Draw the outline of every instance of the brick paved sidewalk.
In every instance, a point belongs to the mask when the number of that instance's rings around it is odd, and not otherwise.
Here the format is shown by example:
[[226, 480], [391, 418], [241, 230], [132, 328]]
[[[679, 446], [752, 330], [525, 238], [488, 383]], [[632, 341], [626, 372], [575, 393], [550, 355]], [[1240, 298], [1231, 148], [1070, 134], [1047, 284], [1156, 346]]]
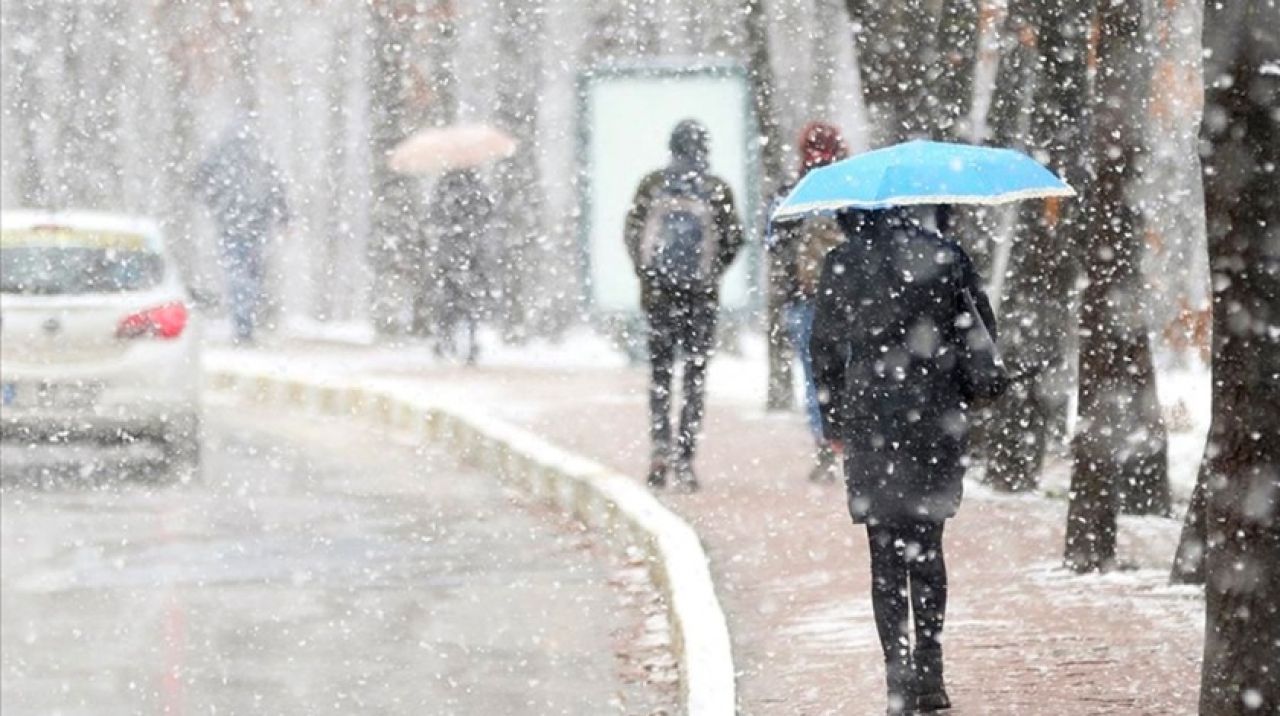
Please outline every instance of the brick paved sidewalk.
[[[1174, 520], [1125, 518], [1120, 539], [1122, 558], [1138, 563], [1138, 571], [1076, 578], [1059, 568], [1066, 502], [1036, 496], [1014, 497], [993, 494], [971, 482], [959, 516], [948, 523], [944, 540], [951, 579], [946, 642], [949, 687], [957, 714], [1195, 714], [1202, 629], [1202, 600], [1197, 590], [1164, 586], [1178, 526]], [[714, 389], [727, 383], [712, 364], [712, 391], [698, 467], [704, 490], [693, 496], [667, 495], [662, 499], [688, 519], [705, 541], [734, 642], [742, 714], [883, 714], [882, 665], [870, 608], [868, 559], [864, 530], [849, 523], [841, 484], [814, 485], [806, 481], [809, 439], [798, 415], [764, 415], [757, 401]], [[648, 457], [644, 371], [640, 369], [474, 368], [434, 367], [420, 370], [384, 369], [378, 373], [428, 383], [444, 396], [464, 399], [641, 480]]]

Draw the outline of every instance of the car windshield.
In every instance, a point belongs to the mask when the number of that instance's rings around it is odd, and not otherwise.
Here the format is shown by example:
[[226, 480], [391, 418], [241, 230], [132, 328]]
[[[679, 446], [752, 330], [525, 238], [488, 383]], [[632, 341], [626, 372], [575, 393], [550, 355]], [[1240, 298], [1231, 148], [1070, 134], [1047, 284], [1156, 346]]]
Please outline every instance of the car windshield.
[[69, 245], [20, 245], [16, 246], [0, 246], [0, 293], [50, 295], [92, 293], [114, 293], [143, 290], [154, 287], [163, 277], [163, 261], [160, 255], [144, 248], [101, 247]]

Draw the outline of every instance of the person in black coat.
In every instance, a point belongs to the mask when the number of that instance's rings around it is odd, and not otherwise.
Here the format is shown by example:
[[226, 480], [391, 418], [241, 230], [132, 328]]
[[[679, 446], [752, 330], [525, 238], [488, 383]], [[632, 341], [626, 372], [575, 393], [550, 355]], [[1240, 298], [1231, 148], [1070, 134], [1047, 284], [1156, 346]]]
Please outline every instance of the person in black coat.
[[[494, 202], [478, 170], [472, 168], [453, 169], [440, 177], [434, 189], [430, 204], [435, 243], [435, 269], [433, 278], [438, 290], [436, 353], [465, 358], [467, 365], [475, 365], [479, 355], [477, 331], [488, 293], [484, 244], [494, 215]], [[465, 333], [466, 349], [461, 348], [458, 334], [460, 327]]]
[[[669, 139], [670, 161], [667, 166], [647, 175], [638, 187], [625, 223], [624, 241], [641, 289], [641, 302], [649, 327], [648, 345], [651, 374], [649, 397], [652, 452], [647, 482], [650, 487], [664, 487], [670, 472], [677, 486], [690, 493], [700, 488], [692, 466], [703, 417], [706, 373], [713, 350], [719, 302], [718, 286], [743, 244], [744, 235], [730, 186], [710, 171], [710, 138], [707, 128], [695, 120], [683, 120], [674, 127]], [[671, 430], [672, 387], [675, 364], [678, 356], [683, 355], [683, 405], [673, 446]]]
[[[873, 609], [886, 663], [890, 714], [949, 707], [942, 679], [941, 639], [947, 592], [942, 540], [944, 520], [955, 515], [961, 501], [968, 432], [966, 399], [956, 369], [966, 303], [962, 291], [967, 289], [989, 330], [995, 331], [990, 305], [974, 267], [961, 247], [916, 222], [911, 209], [891, 209], [868, 212], [845, 211], [838, 218], [847, 240], [828, 254], [820, 280], [810, 347], [826, 437], [843, 452], [849, 510], [854, 523], [867, 525], [871, 556]], [[907, 619], [914, 608], [914, 651]]]

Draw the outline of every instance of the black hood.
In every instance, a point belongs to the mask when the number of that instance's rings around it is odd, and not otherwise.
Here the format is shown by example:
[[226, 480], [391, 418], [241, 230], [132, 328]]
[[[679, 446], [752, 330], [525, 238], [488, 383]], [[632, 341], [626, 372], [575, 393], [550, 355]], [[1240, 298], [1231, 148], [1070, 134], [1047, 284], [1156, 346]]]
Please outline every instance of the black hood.
[[686, 119], [677, 124], [670, 135], [669, 146], [674, 167], [681, 170], [701, 173], [707, 171], [709, 164], [709, 133], [706, 127], [696, 120]]

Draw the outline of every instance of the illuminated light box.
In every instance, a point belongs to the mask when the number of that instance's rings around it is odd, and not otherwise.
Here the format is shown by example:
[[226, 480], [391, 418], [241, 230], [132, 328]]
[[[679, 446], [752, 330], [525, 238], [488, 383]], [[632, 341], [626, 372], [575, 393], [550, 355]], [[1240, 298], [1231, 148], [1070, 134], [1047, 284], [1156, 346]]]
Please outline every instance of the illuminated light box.
[[579, 79], [579, 197], [581, 209], [580, 240], [584, 254], [585, 286], [591, 310], [598, 314], [623, 314], [639, 312], [639, 289], [623, 239], [624, 221], [639, 183], [645, 175], [666, 165], [670, 157], [668, 142], [671, 131], [679, 121], [689, 118], [702, 122], [710, 132], [711, 171], [729, 183], [746, 233], [746, 244], [721, 283], [721, 306], [729, 311], [756, 307], [758, 246], [755, 228], [758, 210], [756, 129], [746, 71], [738, 65], [688, 65], [664, 62], [600, 67], [585, 72]]

